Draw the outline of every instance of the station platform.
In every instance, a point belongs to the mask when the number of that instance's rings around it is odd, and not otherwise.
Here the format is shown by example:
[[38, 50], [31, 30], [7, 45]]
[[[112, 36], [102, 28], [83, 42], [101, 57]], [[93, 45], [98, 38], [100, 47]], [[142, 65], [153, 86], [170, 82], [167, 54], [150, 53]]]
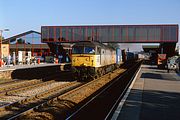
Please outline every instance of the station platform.
[[51, 63], [43, 63], [39, 64], [35, 64], [27, 65], [28, 64], [23, 65], [23, 64], [18, 65], [14, 65], [6, 66], [8, 65], [1, 67], [0, 68], [0, 72], [3, 71], [13, 70], [20, 69], [34, 68], [39, 67], [53, 66], [61, 65], [62, 66], [70, 64], [71, 63], [57, 63], [59, 64]]
[[122, 101], [119, 103], [118, 107], [114, 113], [112, 119], [113, 120], [179, 120], [180, 118], [180, 74], [175, 73], [174, 71], [170, 71], [170, 73], [167, 72], [167, 70], [163, 70], [157, 69], [157, 66], [146, 65], [142, 65], [140, 69], [136, 79], [134, 81], [131, 90], [130, 89], [128, 94], [128, 91], [125, 96], [127, 96], [127, 98], [124, 97]]
[[52, 63], [44, 63], [40, 64], [24, 65], [17, 65], [11, 66], [13, 65], [8, 66], [4, 66], [0, 68], [0, 80], [13, 79], [44, 79], [51, 75], [56, 74], [60, 72], [66, 71], [70, 71], [69, 70], [71, 66], [71, 63], [60, 63], [56, 64]]

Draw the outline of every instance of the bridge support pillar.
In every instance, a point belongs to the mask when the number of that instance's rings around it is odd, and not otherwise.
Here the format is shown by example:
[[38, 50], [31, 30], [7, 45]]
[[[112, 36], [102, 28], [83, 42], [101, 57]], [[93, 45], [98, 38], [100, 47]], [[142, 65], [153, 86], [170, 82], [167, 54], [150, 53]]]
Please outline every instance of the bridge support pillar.
[[168, 56], [166, 57], [171, 57], [175, 55], [175, 51], [176, 43], [175, 43], [169, 42], [171, 43], [161, 43], [160, 46], [160, 53], [165, 54]]

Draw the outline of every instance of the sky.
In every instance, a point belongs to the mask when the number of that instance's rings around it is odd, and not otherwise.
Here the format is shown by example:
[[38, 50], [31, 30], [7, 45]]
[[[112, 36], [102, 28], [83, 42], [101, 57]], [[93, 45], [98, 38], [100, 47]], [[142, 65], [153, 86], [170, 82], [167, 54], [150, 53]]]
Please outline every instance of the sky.
[[54, 26], [63, 25], [93, 25], [106, 24], [110, 25], [115, 24], [121, 25], [142, 24], [180, 24], [180, 0], [0, 0], [0, 29], [8, 28], [11, 31], [7, 32], [3, 32], [3, 37], [7, 38], [12, 36], [26, 31], [33, 30], [40, 32], [41, 26], [46, 25], [56, 25]]

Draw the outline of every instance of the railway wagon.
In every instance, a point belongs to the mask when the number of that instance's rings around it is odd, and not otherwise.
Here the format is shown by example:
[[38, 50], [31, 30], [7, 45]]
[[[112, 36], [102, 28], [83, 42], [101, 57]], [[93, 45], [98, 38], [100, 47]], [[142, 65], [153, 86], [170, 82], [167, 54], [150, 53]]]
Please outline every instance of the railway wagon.
[[122, 50], [121, 52], [120, 48], [116, 48], [116, 64], [119, 65], [122, 63]]
[[124, 63], [127, 59], [126, 52], [124, 48], [122, 51], [121, 49], [122, 56], [122, 60]]
[[128, 61], [136, 59], [135, 58], [135, 54], [132, 52], [126, 52], [126, 60]]
[[126, 52], [125, 55], [125, 59], [126, 57], [125, 62], [135, 61], [139, 59], [138, 54], [134, 52]]
[[75, 43], [72, 47], [72, 69], [75, 74], [76, 72], [76, 75], [77, 77], [82, 79], [83, 80], [89, 78], [93, 78], [93, 79], [99, 76], [101, 76], [114, 69], [116, 65], [116, 50], [111, 47], [108, 46], [100, 43], [99, 42], [89, 41], [80, 41], [82, 42]]

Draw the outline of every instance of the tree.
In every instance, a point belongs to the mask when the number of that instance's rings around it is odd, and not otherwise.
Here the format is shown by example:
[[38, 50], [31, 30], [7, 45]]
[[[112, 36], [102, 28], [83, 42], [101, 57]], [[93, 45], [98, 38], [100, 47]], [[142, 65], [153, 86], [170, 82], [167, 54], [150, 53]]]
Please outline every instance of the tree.
[[24, 44], [25, 42], [26, 41], [21, 38], [19, 38], [18, 40], [17, 38], [17, 43], [20, 44]]

